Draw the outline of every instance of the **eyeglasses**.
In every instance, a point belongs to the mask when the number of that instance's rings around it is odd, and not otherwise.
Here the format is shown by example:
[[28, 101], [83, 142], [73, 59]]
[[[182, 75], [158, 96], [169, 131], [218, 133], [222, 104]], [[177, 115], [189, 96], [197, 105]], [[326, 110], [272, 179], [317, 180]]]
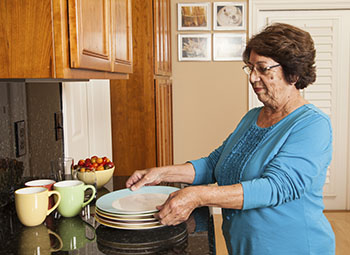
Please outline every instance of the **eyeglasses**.
[[273, 68], [280, 66], [280, 64], [277, 64], [275, 65], [265, 67], [258, 65], [259, 66], [247, 65], [243, 66], [242, 68], [245, 72], [247, 75], [251, 75], [251, 74], [255, 68], [256, 72], [263, 75], [267, 74], [268, 71]]

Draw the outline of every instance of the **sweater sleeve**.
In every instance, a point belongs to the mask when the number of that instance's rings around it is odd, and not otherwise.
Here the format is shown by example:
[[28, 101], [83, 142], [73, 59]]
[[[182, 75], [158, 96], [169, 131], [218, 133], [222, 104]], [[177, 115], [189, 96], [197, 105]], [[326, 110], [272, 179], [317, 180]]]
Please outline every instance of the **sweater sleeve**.
[[294, 127], [289, 136], [275, 157], [269, 162], [260, 178], [242, 182], [244, 198], [243, 210], [272, 206], [276, 206], [293, 200], [301, 198], [306, 191], [311, 189], [322, 190], [324, 184], [327, 168], [331, 160], [332, 154], [332, 130], [329, 120], [323, 116], [317, 115], [317, 116], [301, 122]]

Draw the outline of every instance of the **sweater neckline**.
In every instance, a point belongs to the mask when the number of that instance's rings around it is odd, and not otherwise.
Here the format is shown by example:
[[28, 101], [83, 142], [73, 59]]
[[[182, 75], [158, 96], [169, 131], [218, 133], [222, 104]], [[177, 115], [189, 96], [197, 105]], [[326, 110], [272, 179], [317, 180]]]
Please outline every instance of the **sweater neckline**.
[[305, 104], [297, 108], [289, 114], [274, 124], [268, 127], [263, 128], [263, 127], [258, 126], [257, 122], [258, 118], [258, 117], [260, 113], [263, 108], [264, 107], [260, 107], [260, 108], [257, 113], [255, 117], [254, 124], [255, 127], [262, 130], [268, 129], [272, 129], [281, 123], [282, 123], [300, 111], [304, 108], [311, 105], [312, 104]]

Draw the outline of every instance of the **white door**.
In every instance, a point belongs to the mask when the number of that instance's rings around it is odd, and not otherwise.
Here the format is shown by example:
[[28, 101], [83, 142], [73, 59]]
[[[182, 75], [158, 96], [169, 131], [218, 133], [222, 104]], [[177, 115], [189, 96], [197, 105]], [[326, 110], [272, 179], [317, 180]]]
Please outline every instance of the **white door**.
[[[349, 107], [348, 103], [349, 99], [349, 58], [350, 10], [314, 10], [310, 11], [292, 10], [270, 10], [258, 11], [252, 26], [253, 33], [260, 31], [266, 24], [270, 24], [276, 22], [288, 23], [302, 28], [310, 33], [314, 40], [317, 53], [316, 57], [317, 75], [317, 79], [315, 83], [307, 88], [302, 92], [305, 98], [328, 114], [331, 120], [333, 128], [334, 149], [332, 162], [328, 170], [326, 184], [324, 190], [324, 198], [326, 209], [350, 209], [346, 194], [349, 192], [348, 185], [349, 178], [347, 173], [350, 173], [348, 163], [349, 133], [348, 129], [349, 121]], [[256, 97], [250, 92], [250, 106], [258, 105]]]
[[64, 136], [64, 152], [65, 156], [72, 157], [76, 160], [83, 159], [94, 155], [101, 156], [106, 156], [112, 159], [111, 117], [110, 104], [110, 97], [109, 80], [91, 80], [88, 82], [64, 82], [62, 85], [62, 102], [63, 114]]

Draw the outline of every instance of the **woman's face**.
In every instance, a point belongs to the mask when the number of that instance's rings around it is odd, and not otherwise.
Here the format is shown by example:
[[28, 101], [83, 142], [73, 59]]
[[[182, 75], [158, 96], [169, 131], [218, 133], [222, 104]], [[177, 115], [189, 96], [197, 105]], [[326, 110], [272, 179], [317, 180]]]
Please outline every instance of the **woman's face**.
[[[272, 59], [268, 57], [261, 56], [252, 51], [250, 55], [249, 61], [247, 65], [251, 67], [253, 70], [250, 75], [249, 79], [254, 91], [261, 102], [266, 106], [275, 106], [277, 107], [282, 105], [288, 101], [290, 94], [295, 87], [288, 84], [284, 77], [283, 71], [281, 66], [276, 62]], [[267, 70], [266, 68], [271, 68]]]

